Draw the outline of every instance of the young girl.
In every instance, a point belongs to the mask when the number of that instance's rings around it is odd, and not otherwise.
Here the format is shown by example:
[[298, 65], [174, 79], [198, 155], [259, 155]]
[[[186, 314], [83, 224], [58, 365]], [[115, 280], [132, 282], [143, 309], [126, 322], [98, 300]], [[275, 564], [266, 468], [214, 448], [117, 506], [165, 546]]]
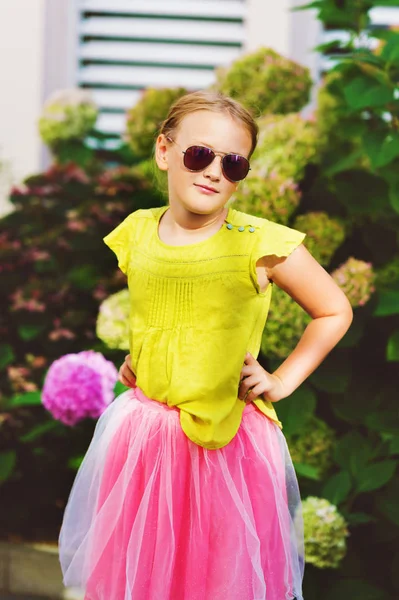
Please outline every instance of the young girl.
[[[300, 497], [295, 473], [273, 404], [290, 395], [308, 377], [347, 331], [353, 315], [347, 298], [301, 243], [305, 235], [293, 229], [236, 211], [227, 203], [247, 173], [257, 139], [257, 124], [239, 103], [215, 93], [196, 92], [179, 99], [172, 107], [156, 141], [156, 163], [168, 176], [169, 206], [133, 212], [103, 240], [116, 253], [120, 269], [127, 274], [131, 300], [130, 325], [130, 353], [120, 371], [121, 381], [132, 388], [121, 394], [99, 419], [92, 441], [72, 488], [60, 536], [60, 557], [65, 584], [84, 588], [86, 600], [301, 600], [304, 556]], [[274, 285], [281, 287], [313, 317], [293, 353], [272, 373], [266, 372], [256, 360]]]

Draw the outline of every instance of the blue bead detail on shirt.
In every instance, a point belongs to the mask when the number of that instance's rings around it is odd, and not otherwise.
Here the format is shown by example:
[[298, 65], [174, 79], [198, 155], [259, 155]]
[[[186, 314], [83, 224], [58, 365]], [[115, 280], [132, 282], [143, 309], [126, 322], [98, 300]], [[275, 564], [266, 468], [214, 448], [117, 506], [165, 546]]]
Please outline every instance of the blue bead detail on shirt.
[[241, 232], [245, 231], [245, 227], [241, 226], [238, 228], [239, 233], [240, 232]]
[[255, 228], [254, 227], [250, 227], [249, 230], [249, 232], [253, 233], [254, 231], [255, 233]]
[[233, 225], [230, 223], [229, 223], [226, 225], [227, 229], [231, 230], [233, 229]]

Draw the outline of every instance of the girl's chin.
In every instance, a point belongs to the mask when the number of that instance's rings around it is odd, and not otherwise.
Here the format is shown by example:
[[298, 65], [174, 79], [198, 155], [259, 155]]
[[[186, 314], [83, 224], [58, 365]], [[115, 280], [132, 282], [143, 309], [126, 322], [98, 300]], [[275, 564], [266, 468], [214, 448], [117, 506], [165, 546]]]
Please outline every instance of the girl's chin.
[[227, 201], [221, 201], [220, 196], [217, 199], [204, 195], [199, 198], [189, 199], [182, 203], [182, 207], [186, 210], [193, 213], [198, 214], [207, 214], [223, 209]]

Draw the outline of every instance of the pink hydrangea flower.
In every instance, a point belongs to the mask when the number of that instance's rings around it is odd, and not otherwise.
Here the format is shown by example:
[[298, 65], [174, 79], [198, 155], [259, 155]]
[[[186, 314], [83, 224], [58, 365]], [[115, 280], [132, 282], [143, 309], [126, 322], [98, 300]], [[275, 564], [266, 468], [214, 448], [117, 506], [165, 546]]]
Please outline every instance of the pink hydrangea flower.
[[48, 370], [42, 392], [42, 403], [55, 419], [71, 426], [86, 418], [98, 418], [114, 398], [113, 390], [118, 378], [118, 372], [115, 366], [100, 353], [91, 350], [73, 354], [68, 354], [54, 361]]

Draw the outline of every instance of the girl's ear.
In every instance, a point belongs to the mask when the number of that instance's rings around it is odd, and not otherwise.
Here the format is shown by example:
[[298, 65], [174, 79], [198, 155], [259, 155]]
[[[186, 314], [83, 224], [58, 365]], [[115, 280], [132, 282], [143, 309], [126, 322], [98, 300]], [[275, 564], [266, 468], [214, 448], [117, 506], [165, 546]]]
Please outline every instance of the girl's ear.
[[168, 152], [170, 143], [164, 134], [160, 134], [156, 140], [155, 155], [156, 162], [159, 169], [163, 171], [168, 171]]

